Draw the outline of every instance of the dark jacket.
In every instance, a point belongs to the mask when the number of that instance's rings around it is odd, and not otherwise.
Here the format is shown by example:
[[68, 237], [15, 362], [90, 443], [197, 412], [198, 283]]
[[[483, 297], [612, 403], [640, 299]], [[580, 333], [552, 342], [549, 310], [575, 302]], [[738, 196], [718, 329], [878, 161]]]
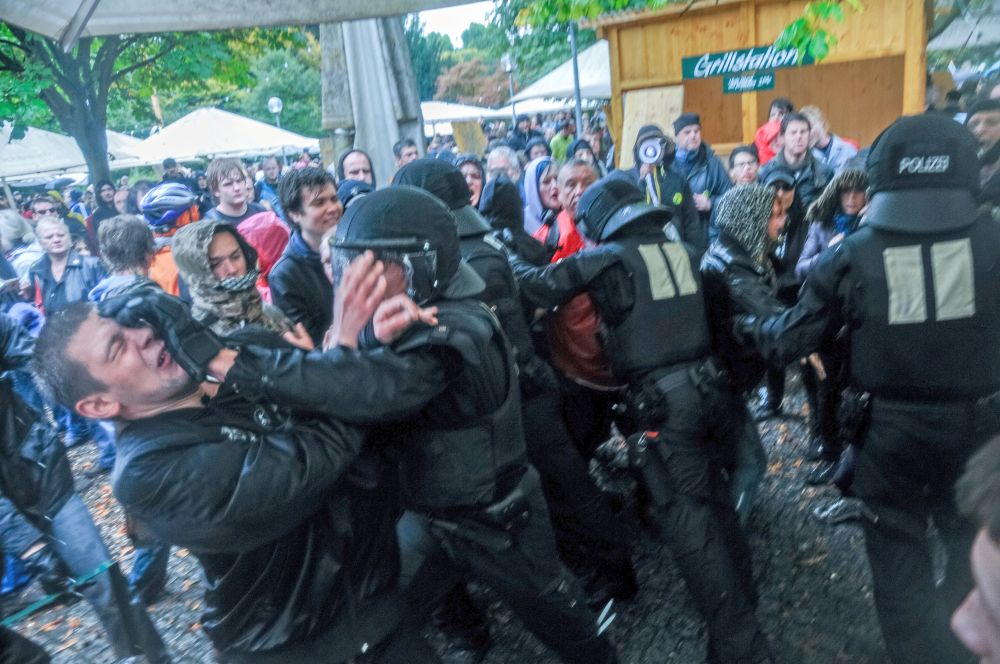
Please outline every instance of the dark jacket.
[[50, 258], [47, 254], [34, 263], [29, 271], [30, 295], [43, 311], [50, 313], [61, 307], [74, 302], [86, 301], [90, 290], [105, 277], [106, 273], [99, 259], [91, 256], [83, 256], [72, 250], [69, 255], [62, 279], [57, 282], [53, 277]]
[[[512, 437], [523, 451], [517, 393], [506, 341], [490, 324], [482, 325], [483, 319], [494, 320], [479, 301], [465, 300], [439, 300], [439, 325], [435, 327], [415, 326], [389, 348], [378, 346], [360, 352], [338, 347], [324, 353], [306, 353], [292, 350], [267, 353], [243, 350], [229, 375], [242, 394], [255, 389], [263, 397], [283, 403], [295, 403], [300, 409], [325, 413], [356, 425], [379, 425], [378, 439], [393, 443], [398, 450], [407, 506], [423, 510], [426, 493], [416, 490], [420, 478], [410, 472], [423, 460], [426, 465], [424, 477], [437, 477], [462, 467], [480, 477], [482, 464], [494, 464], [499, 457], [486, 445]], [[514, 426], [480, 428], [494, 415], [513, 408]], [[512, 467], [511, 482], [519, 479], [524, 469], [523, 459]], [[440, 507], [469, 508], [469, 503], [451, 503]], [[513, 488], [496, 477], [497, 490]], [[501, 456], [518, 450], [514, 447], [501, 450]], [[436, 464], [426, 457], [438, 456]]]
[[784, 312], [784, 306], [775, 298], [773, 286], [762, 268], [755, 263], [745, 249], [724, 232], [715, 240], [702, 258], [701, 271], [714, 353], [733, 376], [737, 390], [748, 390], [755, 386], [763, 376], [768, 366], [764, 359], [753, 346], [737, 338], [733, 330], [734, 318], [748, 313], [763, 317]]
[[[216, 648], [238, 657], [239, 653], [271, 654], [269, 661], [345, 661], [384, 639], [400, 623], [401, 603], [398, 594], [398, 553], [394, 527], [396, 512], [393, 477], [376, 457], [362, 450], [362, 434], [329, 416], [273, 399], [247, 398], [261, 382], [260, 373], [253, 373], [242, 383], [235, 369], [216, 397], [203, 407], [173, 411], [128, 424], [120, 435], [112, 481], [116, 498], [161, 541], [189, 548], [198, 558], [207, 580], [203, 626]], [[312, 376], [307, 389], [320, 393], [337, 392], [344, 404], [342, 374], [329, 370], [322, 378]], [[277, 352], [256, 348], [258, 356], [267, 357]]]
[[[75, 489], [66, 452], [54, 429], [48, 425], [43, 415], [29, 407], [14, 390], [10, 374], [0, 379], [0, 492], [39, 529], [46, 529], [49, 518], [60, 510]], [[0, 373], [25, 370], [33, 352], [34, 341], [27, 331], [8, 316], [0, 314]]]
[[760, 169], [758, 177], [759, 182], [765, 182], [768, 175], [777, 168], [782, 167], [794, 173], [796, 180], [796, 194], [805, 209], [819, 196], [833, 177], [833, 173], [831, 169], [817, 159], [811, 152], [807, 152], [803, 164], [796, 168], [792, 168], [785, 159], [784, 152], [780, 151]]
[[311, 250], [302, 238], [299, 231], [294, 230], [283, 253], [272, 269], [269, 278], [273, 303], [294, 323], [302, 322], [316, 346], [321, 345], [325, 334], [332, 321], [333, 289], [325, 274], [319, 254]]
[[[694, 160], [686, 165], [679, 163], [676, 157], [671, 168], [687, 180], [692, 192], [698, 194], [708, 194], [714, 211], [718, 198], [732, 187], [732, 182], [724, 164], [715, 154], [711, 147], [706, 144], [702, 143]], [[712, 212], [700, 213], [706, 228]]]

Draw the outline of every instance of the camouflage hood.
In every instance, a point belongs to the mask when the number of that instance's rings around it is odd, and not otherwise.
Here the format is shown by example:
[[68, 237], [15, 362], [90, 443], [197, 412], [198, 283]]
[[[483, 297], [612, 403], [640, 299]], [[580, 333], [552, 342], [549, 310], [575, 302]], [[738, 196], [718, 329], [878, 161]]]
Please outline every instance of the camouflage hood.
[[[267, 311], [256, 285], [259, 274], [257, 267], [257, 253], [233, 227], [225, 223], [211, 220], [203, 220], [180, 228], [172, 240], [172, 254], [180, 275], [190, 290], [192, 301], [192, 312], [196, 319], [208, 323], [215, 333], [226, 335], [247, 325], [259, 325], [280, 332], [288, 328], [281, 316], [276, 316], [274, 311]], [[219, 280], [212, 272], [208, 254], [209, 246], [216, 234], [224, 232], [231, 233], [242, 249], [248, 270], [246, 275]]]
[[770, 187], [758, 184], [748, 184], [734, 187], [725, 193], [718, 203], [715, 220], [720, 232], [736, 242], [749, 256], [756, 266], [768, 273], [774, 270], [768, 257], [771, 245], [767, 237], [767, 224], [771, 215], [774, 193]]

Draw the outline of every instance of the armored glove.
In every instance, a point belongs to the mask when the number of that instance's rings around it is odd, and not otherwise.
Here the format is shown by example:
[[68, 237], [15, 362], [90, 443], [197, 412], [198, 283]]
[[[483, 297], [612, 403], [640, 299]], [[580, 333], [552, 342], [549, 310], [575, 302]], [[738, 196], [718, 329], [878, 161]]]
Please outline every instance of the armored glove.
[[141, 291], [110, 298], [101, 302], [97, 307], [101, 316], [114, 319], [121, 325], [134, 328], [149, 325], [165, 343], [167, 349], [174, 361], [198, 382], [205, 381], [208, 364], [225, 347], [218, 337], [206, 326], [193, 318], [187, 306], [179, 299], [169, 295], [158, 289], [151, 289]]

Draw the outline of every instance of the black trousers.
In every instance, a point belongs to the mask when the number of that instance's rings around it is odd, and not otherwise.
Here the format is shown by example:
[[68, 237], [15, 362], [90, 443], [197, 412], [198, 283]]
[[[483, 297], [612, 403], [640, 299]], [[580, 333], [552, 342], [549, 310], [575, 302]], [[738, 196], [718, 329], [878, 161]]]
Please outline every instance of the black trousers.
[[[870, 425], [858, 450], [852, 491], [870, 507], [879, 520], [865, 523], [866, 547], [873, 578], [875, 603], [890, 659], [897, 664], [940, 664], [973, 661], [970, 655], [949, 630], [950, 616], [974, 585], [968, 557], [976, 528], [958, 515], [952, 497], [954, 485], [969, 457], [998, 430], [995, 411], [967, 402], [947, 405], [873, 400]], [[947, 551], [946, 575], [942, 585], [936, 585], [927, 527], [932, 520]]]
[[753, 580], [750, 548], [736, 516], [722, 469], [732, 465], [733, 449], [740, 432], [733, 427], [742, 427], [744, 407], [738, 396], [724, 391], [704, 396], [689, 382], [665, 393], [666, 416], [658, 428], [658, 441], [653, 450], [661, 456], [666, 476], [662, 504], [653, 503], [652, 514], [683, 576], [697, 608], [707, 624], [710, 652], [716, 661], [746, 664], [767, 660], [770, 655], [769, 646], [754, 613], [757, 597]]
[[468, 537], [462, 531], [445, 528], [427, 516], [407, 511], [400, 520], [398, 529], [401, 551], [401, 580], [414, 616], [426, 616], [464, 574], [470, 574], [491, 587], [518, 616], [532, 633], [567, 662], [578, 664], [606, 664], [616, 661], [614, 651], [606, 636], [597, 634], [597, 618], [588, 607], [578, 580], [564, 567], [557, 554], [547, 509], [536, 470], [529, 468], [522, 484], [528, 497], [530, 516], [529, 522], [510, 538], [507, 546], [497, 546]]
[[614, 514], [606, 498], [597, 487], [589, 474], [587, 462], [574, 445], [562, 419], [561, 396], [556, 393], [549, 392], [536, 395], [522, 402], [522, 415], [529, 462], [538, 470], [562, 558], [576, 570], [578, 561], [584, 567], [609, 566], [613, 567], [630, 565], [628, 535]]
[[50, 658], [42, 648], [28, 639], [11, 630], [0, 626], [0, 664], [48, 664]]
[[562, 395], [562, 411], [564, 424], [579, 452], [587, 459], [592, 458], [595, 449], [609, 438], [613, 417], [612, 406], [621, 399], [619, 393], [595, 390], [584, 386], [562, 375], [557, 373]]

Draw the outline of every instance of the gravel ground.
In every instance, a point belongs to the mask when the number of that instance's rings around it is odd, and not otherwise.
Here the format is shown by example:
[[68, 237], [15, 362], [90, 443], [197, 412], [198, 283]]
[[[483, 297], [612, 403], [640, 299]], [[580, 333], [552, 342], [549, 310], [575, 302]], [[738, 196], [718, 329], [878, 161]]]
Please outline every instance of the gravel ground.
[[[829, 662], [874, 663], [887, 660], [872, 603], [871, 579], [865, 559], [862, 534], [858, 525], [824, 526], [810, 516], [811, 508], [837, 499], [835, 489], [805, 487], [803, 480], [810, 464], [799, 464], [806, 440], [802, 392], [791, 385], [784, 419], [765, 422], [761, 429], [770, 458], [768, 474], [751, 521], [751, 542], [760, 596], [758, 614], [779, 663]], [[616, 607], [618, 617], [609, 631], [624, 664], [695, 663], [704, 660], [704, 630], [666, 548], [642, 535], [633, 549], [642, 593], [634, 601]], [[211, 650], [198, 624], [203, 600], [198, 562], [183, 549], [172, 551], [166, 596], [151, 608], [153, 618], [178, 663], [212, 663]], [[56, 607], [27, 618], [16, 629], [43, 645], [57, 664], [102, 664], [114, 661], [99, 626], [85, 601], [70, 607]], [[127, 571], [131, 563], [131, 547], [125, 534], [123, 514], [111, 495], [106, 477], [86, 481], [80, 472], [92, 464], [96, 455], [92, 445], [70, 451], [79, 486], [111, 549]], [[557, 663], [500, 603], [490, 602], [494, 645], [485, 661], [489, 664]], [[480, 593], [481, 600], [490, 601], [489, 593]]]

